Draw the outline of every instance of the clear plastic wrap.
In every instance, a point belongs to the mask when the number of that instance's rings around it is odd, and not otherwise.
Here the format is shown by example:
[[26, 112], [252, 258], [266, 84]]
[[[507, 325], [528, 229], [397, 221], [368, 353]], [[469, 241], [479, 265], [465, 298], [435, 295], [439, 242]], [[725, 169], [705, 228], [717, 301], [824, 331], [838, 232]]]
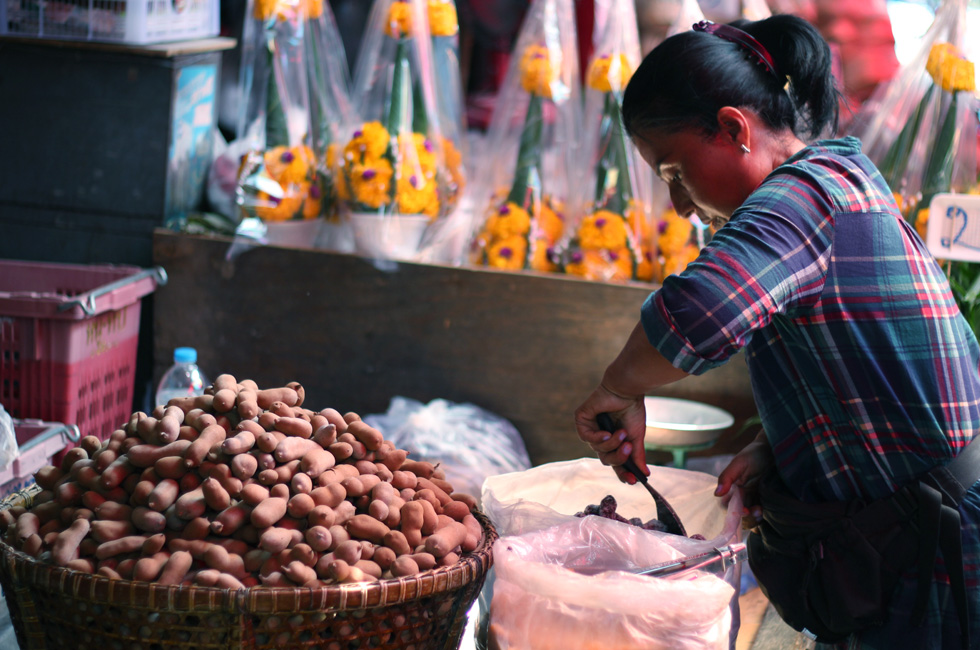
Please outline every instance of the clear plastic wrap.
[[[631, 571], [683, 557], [699, 555], [741, 540], [741, 501], [736, 495], [725, 505], [713, 494], [717, 479], [698, 472], [653, 466], [649, 481], [668, 500], [689, 532], [701, 535], [707, 539], [696, 539], [645, 530], [629, 524], [594, 516], [576, 517], [575, 513], [611, 494], [617, 501], [617, 513], [646, 520], [656, 516], [656, 505], [645, 489], [620, 483], [611, 469], [593, 458], [546, 464], [522, 472], [491, 477], [484, 482], [482, 505], [501, 536], [494, 548], [495, 568], [481, 601], [483, 621], [493, 648], [520, 648], [728, 648], [738, 631], [737, 594], [741, 571], [740, 565], [729, 565], [722, 575], [697, 571], [672, 580], [633, 575]], [[578, 567], [589, 567], [589, 576], [572, 570]]]
[[585, 96], [585, 121], [583, 151], [576, 173], [590, 191], [586, 199], [584, 214], [577, 222], [568, 245], [562, 251], [563, 268], [567, 273], [598, 281], [619, 282], [634, 280], [651, 281], [654, 274], [654, 231], [651, 219], [651, 204], [653, 193], [653, 174], [629, 139], [622, 125], [621, 110], [623, 92], [641, 58], [635, 6], [633, 0], [613, 0], [609, 4], [602, 32], [595, 35], [593, 53], [586, 75]]
[[405, 397], [394, 397], [386, 414], [364, 416], [365, 422], [378, 429], [399, 448], [409, 451], [411, 459], [439, 462], [446, 473], [448, 481], [461, 492], [480, 498], [484, 480], [489, 476], [520, 471], [530, 468], [531, 464], [521, 435], [509, 421], [472, 404], [457, 404], [439, 398], [426, 404]]
[[668, 29], [666, 36], [669, 37], [682, 32], [689, 31], [693, 25], [705, 19], [705, 16], [697, 0], [682, 0], [680, 11], [671, 25]]
[[566, 219], [579, 212], [583, 190], [574, 173], [574, 162], [581, 153], [582, 108], [574, 8], [572, 0], [533, 0], [527, 10], [489, 126], [489, 147], [478, 174], [472, 243], [472, 261], [476, 264], [507, 270], [555, 271], [559, 268], [560, 256], [558, 246], [566, 235]]
[[[326, 219], [335, 227], [338, 222], [337, 191], [332, 170], [341, 129], [352, 120], [346, 58], [330, 7], [321, 0], [252, 0], [244, 27], [240, 85], [245, 101], [240, 112], [237, 140], [229, 145], [229, 152], [245, 151], [238, 167], [236, 199], [244, 220], [259, 219], [266, 238], [259, 241], [309, 247], [321, 245]], [[257, 225], [245, 223], [239, 236], [247, 238]], [[325, 247], [341, 248], [327, 241]]]
[[[455, 143], [444, 136], [438, 93], [449, 90], [437, 83], [434, 46], [429, 23], [431, 15], [438, 39], [447, 38], [455, 22], [455, 5], [437, 0], [375, 0], [363, 39], [355, 73], [353, 97], [359, 123], [350, 131], [340, 158], [341, 207], [352, 226], [358, 253], [382, 259], [413, 259], [418, 255], [431, 228], [449, 213], [458, 200], [464, 178], [461, 156]], [[441, 61], [445, 64], [445, 49], [440, 42]]]
[[890, 83], [878, 89], [852, 122], [851, 133], [862, 140], [865, 153], [875, 162], [893, 191], [902, 212], [924, 238], [930, 198], [940, 192], [968, 192], [977, 185], [977, 166], [975, 82], [974, 64], [963, 57], [962, 49], [966, 36], [966, 0], [946, 0], [937, 10], [933, 23], [921, 40], [921, 48]]
[[6, 469], [17, 458], [19, 450], [16, 437], [16, 433], [12, 419], [8, 412], [4, 409], [2, 404], [0, 404], [0, 470]]

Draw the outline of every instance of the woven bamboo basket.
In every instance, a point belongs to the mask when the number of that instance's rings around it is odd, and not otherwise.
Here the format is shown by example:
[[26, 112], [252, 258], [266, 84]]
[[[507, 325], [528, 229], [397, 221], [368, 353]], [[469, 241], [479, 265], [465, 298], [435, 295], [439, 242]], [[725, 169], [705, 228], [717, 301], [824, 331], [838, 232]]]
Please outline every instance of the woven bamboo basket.
[[[443, 567], [406, 578], [312, 588], [254, 588], [236, 591], [196, 586], [172, 586], [107, 578], [44, 564], [0, 541], [0, 581], [21, 650], [185, 650], [236, 649], [251, 650], [444, 649], [459, 648], [469, 609], [478, 596], [492, 562], [491, 547], [498, 535], [486, 515], [474, 512], [484, 529], [483, 544], [451, 567]], [[40, 488], [36, 486], [9, 496], [0, 505], [0, 510], [20, 505], [29, 508]]]

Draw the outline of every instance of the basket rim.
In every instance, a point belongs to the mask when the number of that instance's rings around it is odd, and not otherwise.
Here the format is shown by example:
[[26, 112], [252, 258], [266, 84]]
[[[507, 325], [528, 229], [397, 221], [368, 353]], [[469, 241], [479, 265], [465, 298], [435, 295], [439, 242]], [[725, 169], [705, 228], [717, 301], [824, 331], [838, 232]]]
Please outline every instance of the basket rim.
[[[312, 587], [254, 587], [238, 590], [192, 585], [171, 585], [116, 579], [43, 563], [0, 540], [0, 574], [12, 580], [17, 587], [27, 586], [80, 598], [89, 602], [130, 607], [136, 605], [160, 611], [201, 612], [229, 612], [249, 614], [294, 613], [330, 610], [342, 611], [390, 606], [452, 593], [475, 581], [484, 578], [492, 565], [492, 547], [498, 536], [490, 519], [481, 511], [473, 510], [484, 531], [483, 541], [476, 550], [461, 557], [455, 565], [425, 571], [416, 575], [372, 582]], [[40, 488], [36, 484], [0, 500], [0, 511], [19, 505], [29, 508]]]

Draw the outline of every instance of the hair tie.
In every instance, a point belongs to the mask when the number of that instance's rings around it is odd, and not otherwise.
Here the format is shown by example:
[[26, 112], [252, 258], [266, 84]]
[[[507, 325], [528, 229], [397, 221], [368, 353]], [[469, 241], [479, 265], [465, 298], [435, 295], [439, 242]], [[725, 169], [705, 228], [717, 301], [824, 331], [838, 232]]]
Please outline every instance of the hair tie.
[[743, 48], [755, 62], [761, 65], [778, 81], [783, 82], [784, 78], [777, 70], [774, 60], [764, 46], [752, 36], [740, 29], [729, 25], [719, 24], [707, 20], [703, 20], [693, 25], [693, 30], [703, 32], [717, 36], [727, 41], [735, 43]]

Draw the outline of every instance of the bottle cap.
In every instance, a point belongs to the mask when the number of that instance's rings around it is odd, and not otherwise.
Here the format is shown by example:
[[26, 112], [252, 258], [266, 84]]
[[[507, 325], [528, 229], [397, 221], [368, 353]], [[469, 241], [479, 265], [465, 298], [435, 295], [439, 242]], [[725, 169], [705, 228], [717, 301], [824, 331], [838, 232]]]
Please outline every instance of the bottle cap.
[[191, 347], [179, 347], [174, 349], [174, 363], [196, 363], [197, 359], [197, 353], [195, 348]]

